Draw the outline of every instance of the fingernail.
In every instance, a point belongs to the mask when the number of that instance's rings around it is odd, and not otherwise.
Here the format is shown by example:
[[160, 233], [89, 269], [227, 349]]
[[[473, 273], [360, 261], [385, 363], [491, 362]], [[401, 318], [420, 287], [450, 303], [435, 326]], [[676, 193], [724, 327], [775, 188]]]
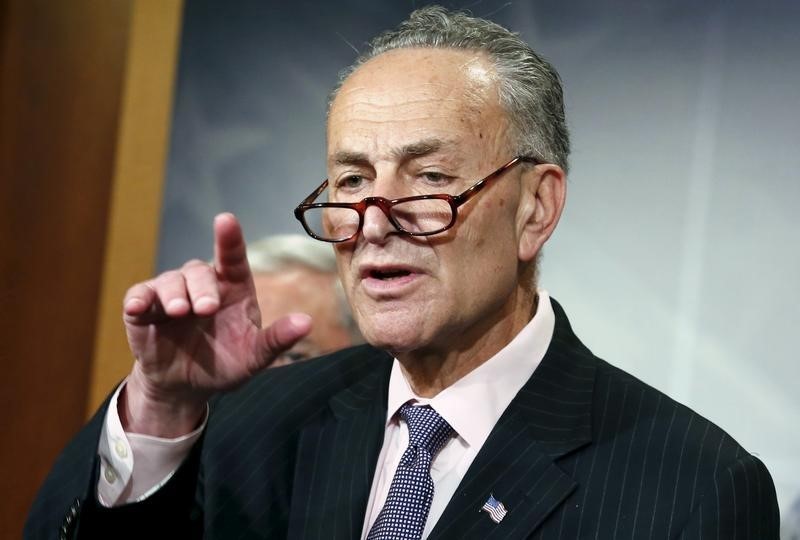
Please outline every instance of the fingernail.
[[289, 320], [293, 326], [297, 327], [300, 326], [304, 326], [311, 322], [311, 318], [309, 315], [301, 313], [293, 313], [288, 316]]
[[169, 301], [166, 308], [170, 311], [181, 311], [189, 307], [188, 300], [181, 298], [176, 298]]
[[218, 303], [216, 299], [207, 296], [203, 296], [196, 300], [194, 303], [195, 310], [204, 310], [209, 309], [213, 307], [216, 307]]

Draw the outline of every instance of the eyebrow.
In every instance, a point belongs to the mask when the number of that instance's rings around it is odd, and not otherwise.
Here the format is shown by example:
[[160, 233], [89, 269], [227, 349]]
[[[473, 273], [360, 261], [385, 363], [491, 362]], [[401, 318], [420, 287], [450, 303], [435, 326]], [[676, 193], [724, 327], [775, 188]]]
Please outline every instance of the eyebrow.
[[438, 138], [429, 138], [406, 145], [397, 150], [392, 152], [393, 156], [400, 158], [419, 157], [431, 154], [440, 151], [442, 148], [454, 144], [450, 141]]
[[365, 153], [343, 150], [341, 151], [337, 151], [333, 156], [333, 162], [338, 165], [369, 165], [369, 161], [368, 157]]
[[[392, 157], [402, 161], [411, 158], [421, 157], [435, 153], [448, 146], [452, 146], [454, 142], [450, 140], [438, 138], [428, 138], [405, 145], [391, 151]], [[367, 153], [343, 150], [335, 152], [331, 160], [338, 165], [369, 165], [370, 161]]]

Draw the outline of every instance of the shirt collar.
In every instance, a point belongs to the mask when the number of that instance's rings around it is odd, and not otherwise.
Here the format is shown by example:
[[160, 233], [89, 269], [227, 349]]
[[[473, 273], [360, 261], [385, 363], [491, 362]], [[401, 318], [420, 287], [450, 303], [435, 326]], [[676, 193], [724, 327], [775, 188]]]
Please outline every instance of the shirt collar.
[[386, 424], [390, 423], [401, 406], [409, 401], [430, 405], [444, 418], [470, 447], [481, 447], [506, 408], [537, 368], [550, 344], [554, 329], [555, 319], [548, 293], [539, 289], [537, 311], [531, 321], [498, 353], [431, 399], [419, 397], [412, 390], [396, 358], [393, 363], [389, 384]]

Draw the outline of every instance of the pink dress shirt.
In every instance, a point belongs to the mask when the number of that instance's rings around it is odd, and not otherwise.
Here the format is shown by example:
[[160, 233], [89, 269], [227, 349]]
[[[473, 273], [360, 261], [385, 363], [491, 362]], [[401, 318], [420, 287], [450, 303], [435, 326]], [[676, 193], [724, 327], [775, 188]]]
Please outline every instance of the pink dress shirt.
[[537, 312], [534, 317], [511, 342], [494, 356], [430, 400], [416, 396], [409, 385], [399, 362], [394, 360], [389, 385], [386, 428], [383, 446], [377, 464], [369, 499], [361, 538], [365, 539], [384, 504], [393, 477], [399, 461], [408, 444], [408, 430], [405, 422], [399, 420], [397, 413], [400, 407], [408, 401], [431, 406], [452, 426], [457, 435], [445, 445], [432, 462], [431, 473], [434, 484], [434, 496], [422, 538], [429, 535], [474, 459], [507, 406], [535, 371], [550, 344], [554, 328], [554, 315], [547, 292], [540, 289]]

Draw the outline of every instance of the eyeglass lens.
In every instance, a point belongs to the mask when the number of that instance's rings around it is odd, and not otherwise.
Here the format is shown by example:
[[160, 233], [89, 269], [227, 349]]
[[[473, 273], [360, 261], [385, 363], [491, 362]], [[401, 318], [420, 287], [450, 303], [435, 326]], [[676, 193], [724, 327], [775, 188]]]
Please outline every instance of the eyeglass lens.
[[[392, 206], [390, 211], [392, 220], [404, 231], [415, 234], [436, 232], [447, 227], [452, 219], [452, 208], [447, 200], [439, 199], [419, 199], [398, 203]], [[323, 207], [306, 209], [304, 216], [307, 224], [318, 237], [331, 240], [341, 240], [352, 236], [357, 233], [359, 225], [359, 212], [353, 208]]]

